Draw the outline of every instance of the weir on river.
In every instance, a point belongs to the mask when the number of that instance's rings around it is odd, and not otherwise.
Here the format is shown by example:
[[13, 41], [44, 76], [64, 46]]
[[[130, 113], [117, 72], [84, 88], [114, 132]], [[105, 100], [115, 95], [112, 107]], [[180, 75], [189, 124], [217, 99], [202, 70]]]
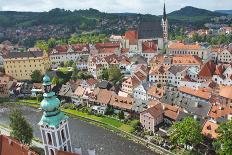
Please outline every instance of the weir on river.
[[[87, 155], [87, 149], [95, 149], [97, 155], [156, 155], [156, 153], [145, 147], [132, 141], [126, 139], [112, 132], [105, 129], [88, 123], [81, 120], [70, 118], [69, 122], [72, 144], [72, 146], [77, 148], [82, 147], [83, 155]], [[42, 111], [28, 107], [24, 106], [15, 105], [13, 106], [0, 106], [0, 124], [4, 124], [9, 125], [9, 116], [10, 112], [14, 107], [20, 110], [28, 121], [30, 122], [33, 127], [34, 131], [34, 136], [35, 136], [41, 139], [41, 134], [39, 128], [37, 124], [39, 122], [42, 115]]]

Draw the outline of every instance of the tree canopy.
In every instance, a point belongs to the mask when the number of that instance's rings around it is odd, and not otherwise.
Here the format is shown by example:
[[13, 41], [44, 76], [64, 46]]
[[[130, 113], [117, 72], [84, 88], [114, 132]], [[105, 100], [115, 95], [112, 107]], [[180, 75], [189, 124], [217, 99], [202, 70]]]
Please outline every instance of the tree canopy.
[[112, 81], [112, 82], [117, 83], [117, 82], [122, 80], [123, 76], [123, 75], [120, 70], [120, 69], [116, 67], [112, 67], [108, 69], [104, 69], [102, 75], [102, 79]]
[[232, 120], [229, 121], [225, 123], [222, 123], [217, 130], [217, 132], [219, 135], [218, 139], [215, 143], [214, 141], [214, 146], [218, 154], [223, 155], [228, 155], [232, 153]]
[[42, 75], [40, 70], [34, 70], [31, 75], [31, 78], [33, 82], [37, 82], [38, 83], [42, 81], [43, 75]]
[[185, 118], [181, 121], [176, 123], [169, 129], [168, 134], [169, 132], [170, 140], [175, 144], [180, 144], [184, 145], [185, 144], [189, 144], [194, 145], [199, 143], [202, 141], [201, 128], [200, 124], [194, 119], [189, 117]]
[[17, 110], [13, 110], [10, 115], [10, 126], [12, 130], [11, 129], [10, 135], [14, 138], [21, 142], [21, 143], [30, 145], [32, 141], [33, 135], [33, 128], [31, 126], [22, 115], [22, 113], [21, 112]]
[[44, 40], [38, 40], [35, 45], [35, 47], [37, 47], [46, 52], [48, 52], [49, 47], [47, 42]]

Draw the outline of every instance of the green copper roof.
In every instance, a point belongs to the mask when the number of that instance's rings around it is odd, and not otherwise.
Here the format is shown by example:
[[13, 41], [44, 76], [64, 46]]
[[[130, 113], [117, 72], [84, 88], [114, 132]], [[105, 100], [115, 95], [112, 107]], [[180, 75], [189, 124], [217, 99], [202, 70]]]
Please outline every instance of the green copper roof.
[[50, 77], [46, 74], [43, 78], [43, 85], [51, 85], [51, 82]]
[[[46, 125], [54, 127], [58, 126], [62, 120], [67, 120], [68, 118], [62, 111], [61, 113], [59, 109], [60, 105], [60, 101], [55, 95], [55, 93], [50, 90], [50, 91], [43, 94], [44, 98], [41, 103], [41, 108], [44, 112], [42, 117], [39, 123], [39, 125]], [[46, 87], [50, 87], [51, 84], [50, 79], [46, 74], [43, 79], [43, 85]]]
[[60, 105], [60, 101], [57, 97], [53, 96], [49, 98], [44, 98], [41, 103], [41, 108], [45, 111], [54, 111], [54, 110], [59, 108]]
[[47, 125], [51, 127], [57, 127], [60, 123], [62, 120], [67, 120], [68, 118], [63, 112], [59, 112], [57, 115], [53, 116], [49, 116], [49, 117], [44, 114], [43, 115], [39, 123], [39, 125]]

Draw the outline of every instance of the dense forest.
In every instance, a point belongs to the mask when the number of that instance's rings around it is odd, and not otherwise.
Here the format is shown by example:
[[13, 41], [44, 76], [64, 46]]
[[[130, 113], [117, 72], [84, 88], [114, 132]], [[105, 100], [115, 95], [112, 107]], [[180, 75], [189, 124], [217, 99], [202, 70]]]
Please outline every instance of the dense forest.
[[[25, 27], [37, 25], [52, 24], [76, 25], [82, 26], [84, 28], [90, 28], [96, 26], [100, 22], [104, 20], [109, 20], [109, 25], [117, 23], [118, 19], [125, 19], [133, 17], [138, 18], [143, 21], [150, 20], [148, 21], [157, 20], [161, 20], [161, 16], [157, 16], [148, 14], [145, 15], [132, 13], [105, 13], [91, 8], [87, 10], [75, 10], [73, 11], [56, 8], [47, 12], [26, 12], [4, 11], [0, 11], [0, 26], [7, 27]], [[192, 7], [185, 7], [181, 9], [168, 14], [168, 18], [170, 23], [190, 24], [192, 23], [199, 24], [204, 23], [210, 21], [211, 18], [225, 15], [225, 14]]]

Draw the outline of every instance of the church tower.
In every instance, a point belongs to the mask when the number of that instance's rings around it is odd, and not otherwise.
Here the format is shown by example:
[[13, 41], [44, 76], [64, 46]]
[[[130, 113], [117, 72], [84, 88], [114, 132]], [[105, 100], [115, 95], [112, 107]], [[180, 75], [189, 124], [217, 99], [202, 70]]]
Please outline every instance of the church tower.
[[58, 150], [66, 151], [68, 152], [72, 152], [71, 141], [68, 122], [68, 117], [64, 115], [64, 113], [59, 110], [60, 104], [60, 100], [56, 97], [54, 92], [51, 89], [51, 81], [50, 79], [46, 74], [43, 79], [44, 92], [43, 96], [44, 98], [41, 103], [41, 107], [44, 112], [40, 121], [39, 124], [42, 136], [43, 143], [45, 151], [45, 155], [56, 155]]
[[168, 22], [166, 12], [165, 2], [164, 4], [163, 13], [162, 23], [161, 23], [163, 30], [163, 36], [164, 46], [165, 48], [168, 42]]

